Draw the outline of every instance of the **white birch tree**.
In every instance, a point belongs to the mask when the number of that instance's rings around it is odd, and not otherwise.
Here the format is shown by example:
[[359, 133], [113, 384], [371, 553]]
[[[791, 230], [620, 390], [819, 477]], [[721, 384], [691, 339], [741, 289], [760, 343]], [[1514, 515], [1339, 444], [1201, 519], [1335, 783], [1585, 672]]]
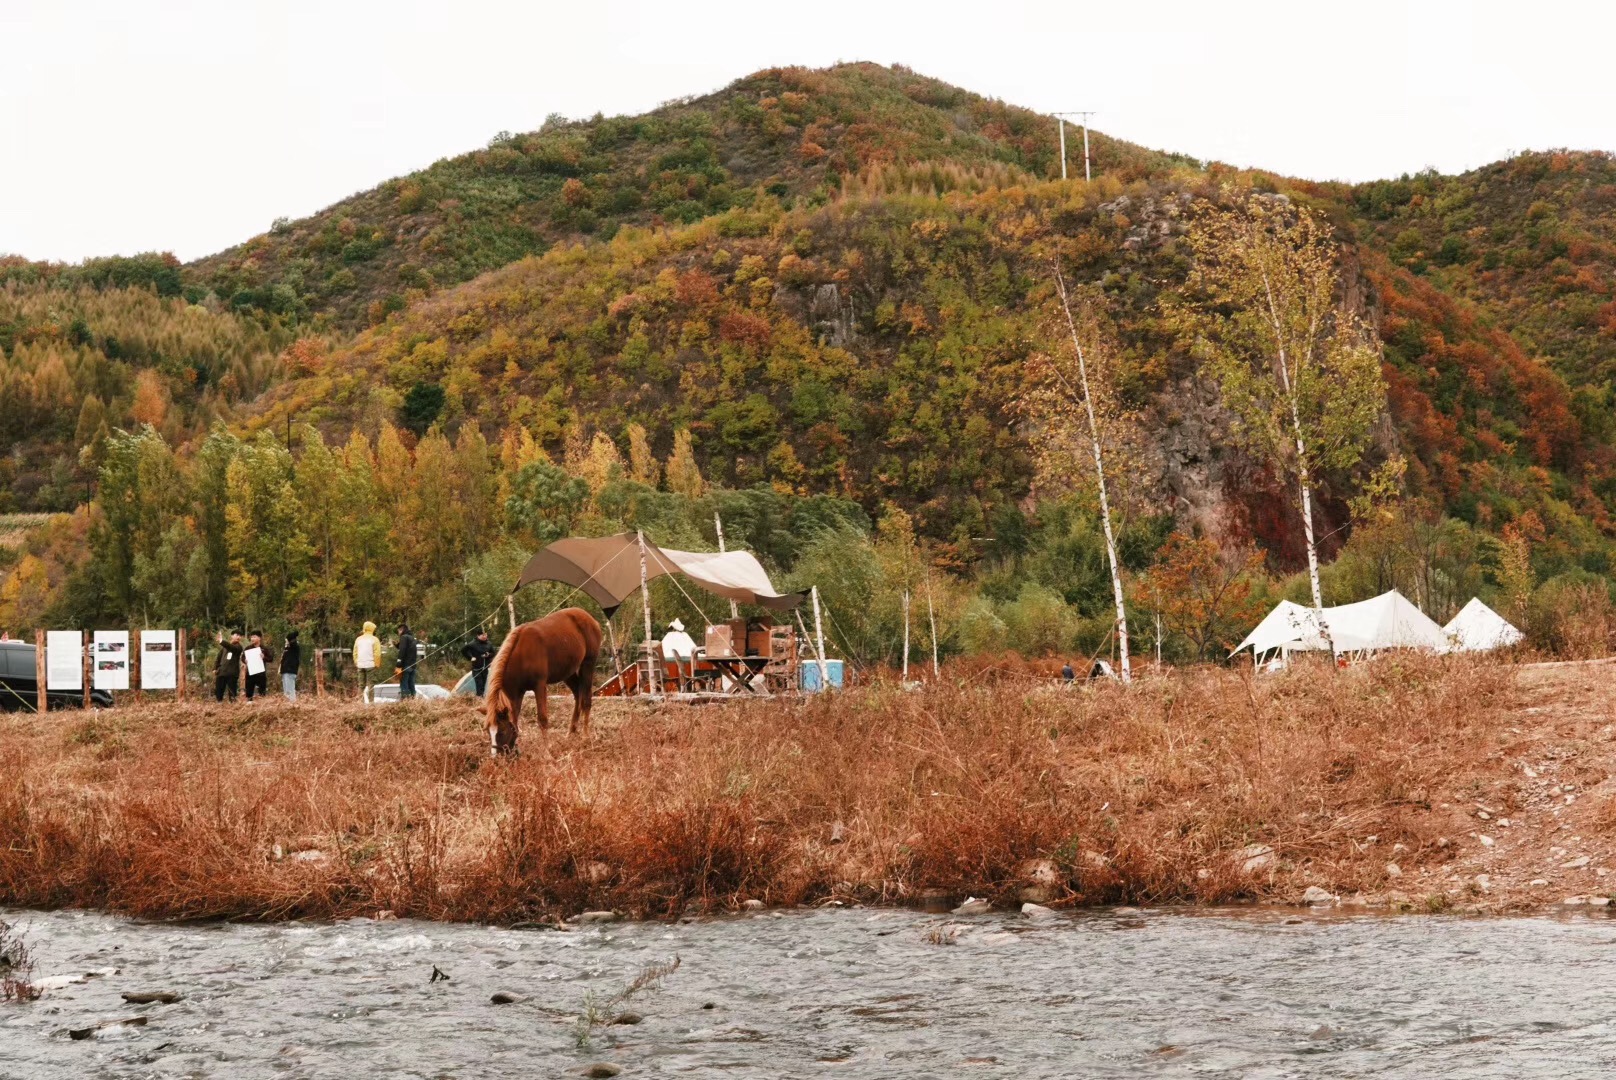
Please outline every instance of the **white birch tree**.
[[1314, 609], [1323, 605], [1313, 507], [1315, 485], [1324, 472], [1349, 470], [1361, 460], [1365, 442], [1386, 401], [1378, 339], [1359, 316], [1339, 305], [1339, 251], [1327, 225], [1311, 212], [1274, 196], [1249, 196], [1232, 207], [1212, 210], [1202, 216], [1187, 238], [1195, 261], [1182, 299], [1172, 304], [1180, 326], [1189, 332], [1225, 403], [1237, 418], [1237, 437], [1247, 450], [1270, 460], [1281, 474], [1295, 479]]
[[[1112, 581], [1120, 676], [1124, 682], [1131, 681], [1131, 661], [1125, 600], [1105, 469], [1104, 435], [1100, 414], [1111, 410], [1096, 410], [1097, 381], [1090, 378], [1089, 351], [1100, 347], [1097, 329], [1086, 310], [1081, 321], [1088, 334], [1080, 332], [1063, 276], [1057, 266], [1052, 274], [1066, 330], [1069, 335], [1076, 362], [1076, 379], [1071, 378], [1063, 364], [1051, 357], [1048, 364], [1055, 386], [1033, 391], [1029, 398], [1030, 411], [1043, 429], [1044, 444], [1040, 459], [1040, 471], [1046, 478], [1063, 467], [1062, 459], [1070, 456], [1066, 448], [1075, 438], [1087, 444], [1082, 449], [1092, 457], [1102, 527]], [[1071, 414], [1073, 407], [1080, 411], [1075, 426]], [[1085, 349], [1084, 336], [1090, 339], [1089, 349]]]

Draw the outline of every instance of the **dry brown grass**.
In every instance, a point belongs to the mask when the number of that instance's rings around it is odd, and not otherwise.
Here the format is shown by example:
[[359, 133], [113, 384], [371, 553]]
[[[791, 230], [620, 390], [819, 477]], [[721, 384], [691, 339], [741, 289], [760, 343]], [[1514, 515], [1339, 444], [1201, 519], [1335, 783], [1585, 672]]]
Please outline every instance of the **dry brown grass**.
[[[86, 716], [10, 714], [0, 725], [0, 904], [97, 907], [151, 916], [276, 918], [393, 912], [426, 918], [511, 921], [610, 907], [652, 917], [757, 898], [781, 905], [833, 898], [902, 904], [931, 889], [1012, 901], [1045, 859], [1054, 902], [1226, 901], [1321, 881], [1342, 892], [1384, 885], [1384, 844], [1405, 844], [1404, 864], [1443, 858], [1433, 798], [1487, 769], [1513, 690], [1508, 669], [1476, 662], [1389, 658], [1346, 673], [1312, 668], [1266, 679], [1212, 668], [1154, 675], [1133, 685], [1070, 689], [967, 680], [911, 693], [880, 685], [818, 701], [654, 710], [601, 701], [587, 741], [552, 732], [548, 755], [530, 724], [517, 762], [490, 762], [479, 717], [465, 705], [153, 705]], [[1271, 864], [1243, 871], [1246, 845], [1272, 847]], [[1380, 837], [1381, 855], [1352, 841], [1369, 833]]]

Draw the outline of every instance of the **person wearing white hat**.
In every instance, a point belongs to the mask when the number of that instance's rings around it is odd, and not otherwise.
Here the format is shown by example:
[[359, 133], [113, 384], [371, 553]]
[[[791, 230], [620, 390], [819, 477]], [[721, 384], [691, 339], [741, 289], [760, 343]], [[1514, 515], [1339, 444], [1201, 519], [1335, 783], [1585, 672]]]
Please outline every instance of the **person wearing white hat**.
[[664, 659], [670, 658], [674, 660], [681, 692], [687, 689], [687, 664], [689, 673], [688, 682], [694, 682], [694, 659], [696, 651], [696, 642], [686, 633], [683, 622], [676, 618], [670, 622], [667, 633], [662, 637], [661, 644]]

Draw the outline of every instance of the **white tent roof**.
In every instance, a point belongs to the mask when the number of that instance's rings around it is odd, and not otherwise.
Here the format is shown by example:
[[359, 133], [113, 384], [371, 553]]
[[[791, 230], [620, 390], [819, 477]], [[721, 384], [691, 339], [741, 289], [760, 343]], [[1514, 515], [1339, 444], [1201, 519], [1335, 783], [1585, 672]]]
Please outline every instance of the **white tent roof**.
[[1445, 653], [1451, 645], [1443, 629], [1400, 593], [1393, 590], [1368, 600], [1325, 609], [1325, 616], [1337, 652], [1394, 648], [1416, 648]]
[[1524, 634], [1478, 598], [1472, 598], [1444, 628], [1456, 651], [1486, 651], [1516, 644], [1524, 639]]
[[[1283, 600], [1234, 651], [1250, 647], [1259, 654], [1279, 649], [1287, 651], [1334, 649], [1335, 653], [1394, 648], [1416, 648], [1442, 652], [1451, 648], [1445, 631], [1395, 589], [1369, 600], [1327, 608], [1320, 612]], [[1318, 627], [1320, 613], [1329, 632], [1328, 641]]]
[[1326, 647], [1315, 610], [1283, 599], [1235, 649], [1236, 654], [1250, 646], [1258, 655], [1280, 649], [1321, 649]]

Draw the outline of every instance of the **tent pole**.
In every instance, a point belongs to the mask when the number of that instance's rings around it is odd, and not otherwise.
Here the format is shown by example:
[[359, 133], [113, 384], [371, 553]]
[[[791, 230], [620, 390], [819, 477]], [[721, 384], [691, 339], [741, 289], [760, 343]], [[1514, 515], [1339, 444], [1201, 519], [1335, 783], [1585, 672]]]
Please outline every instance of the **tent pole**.
[[[720, 515], [715, 511], [714, 517], [718, 548], [721, 554], [726, 552], [723, 529]], [[731, 599], [729, 603], [731, 619], [739, 618], [737, 601]]]
[[618, 646], [615, 636], [614, 621], [612, 617], [608, 615], [605, 620], [612, 656], [612, 665], [614, 676], [620, 669], [620, 659]]
[[830, 688], [828, 681], [828, 666], [825, 659], [824, 640], [819, 592], [816, 585], [811, 587], [811, 594], [815, 619], [815, 629], [821, 688], [822, 692], [828, 692]]
[[660, 670], [653, 650], [651, 612], [648, 588], [647, 558], [643, 530], [638, 530], [636, 534], [639, 549], [640, 575], [644, 629], [644, 645], [650, 677], [647, 684], [649, 693], [658, 693], [660, 685]]
[[508, 594], [507, 599], [507, 607], [510, 626], [510, 629], [513, 633], [517, 625], [516, 616], [514, 605], [514, 594]]

